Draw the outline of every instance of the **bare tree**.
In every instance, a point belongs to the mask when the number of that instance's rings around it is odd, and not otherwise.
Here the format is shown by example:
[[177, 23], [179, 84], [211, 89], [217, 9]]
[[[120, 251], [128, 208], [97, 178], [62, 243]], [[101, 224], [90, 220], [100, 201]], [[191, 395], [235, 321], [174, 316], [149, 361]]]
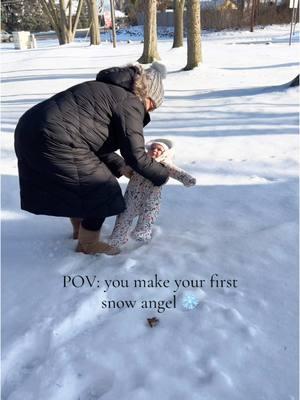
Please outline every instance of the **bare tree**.
[[174, 0], [174, 31], [173, 48], [183, 47], [184, 26], [183, 18], [184, 16], [184, 8], [185, 0]]
[[239, 23], [239, 27], [243, 26], [242, 25], [242, 22], [244, 18], [245, 9], [246, 5], [246, 0], [241, 0], [237, 3], [239, 16], [238, 19]]
[[257, 17], [259, 4], [259, 0], [252, 0], [251, 10], [250, 25], [250, 32], [252, 32], [254, 31], [254, 27], [256, 24]]
[[110, 0], [110, 6], [111, 16], [112, 30], [113, 46], [115, 49], [116, 45], [116, 33], [115, 16], [115, 7], [114, 0]]
[[116, 0], [115, 2], [115, 6], [117, 10], [122, 10], [120, 11], [124, 10], [125, 4], [125, 0]]
[[188, 23], [187, 32], [187, 64], [183, 70], [190, 70], [198, 66], [202, 62], [201, 39], [201, 34], [200, 11], [200, 0], [188, 0], [187, 5], [187, 19]]
[[74, 39], [83, 3], [84, 0], [78, 0], [75, 16], [73, 16], [72, 4], [72, 0], [59, 0], [59, 5], [56, 4], [55, 0], [41, 0], [42, 7], [56, 33], [60, 44], [64, 44], [72, 42]]
[[145, 0], [144, 3], [144, 44], [143, 53], [141, 57], [140, 57], [138, 61], [143, 64], [151, 63], [155, 59], [159, 60], [160, 58], [157, 48], [157, 23], [156, 19], [157, 9], [156, 10], [157, 4], [157, 0]]
[[90, 33], [90, 44], [93, 45], [98, 45], [101, 43], [100, 32], [99, 22], [98, 13], [98, 9], [96, 0], [87, 0], [88, 9], [89, 13]]

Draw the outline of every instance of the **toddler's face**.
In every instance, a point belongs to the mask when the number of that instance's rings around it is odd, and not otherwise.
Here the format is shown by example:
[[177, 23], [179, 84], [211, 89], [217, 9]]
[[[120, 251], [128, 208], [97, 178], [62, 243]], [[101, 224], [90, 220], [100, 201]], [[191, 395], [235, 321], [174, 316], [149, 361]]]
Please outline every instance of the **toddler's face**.
[[155, 144], [152, 144], [148, 153], [149, 153], [150, 157], [155, 158], [159, 157], [163, 152], [164, 154], [164, 150], [163, 146], [153, 143]]

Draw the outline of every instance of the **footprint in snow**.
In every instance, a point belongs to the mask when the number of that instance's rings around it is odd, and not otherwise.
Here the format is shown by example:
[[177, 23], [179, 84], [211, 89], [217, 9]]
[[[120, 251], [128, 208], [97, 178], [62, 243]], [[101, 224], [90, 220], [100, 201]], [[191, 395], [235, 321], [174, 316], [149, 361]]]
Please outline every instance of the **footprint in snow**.
[[38, 369], [47, 355], [51, 340], [49, 332], [49, 326], [50, 320], [43, 321], [44, 322], [34, 326], [22, 336], [17, 339], [11, 346], [10, 350], [3, 356], [2, 367], [3, 371], [2, 376], [2, 399], [9, 398], [11, 393], [13, 393], [16, 387], [21, 385], [33, 372]]
[[249, 324], [249, 326], [245, 325], [246, 326], [241, 327], [240, 331], [242, 331], [240, 332], [246, 336], [251, 337], [252, 337], [252, 338], [256, 336], [258, 332], [256, 328], [254, 326], [250, 326]]
[[258, 332], [256, 328], [252, 325], [247, 322], [237, 309], [233, 308], [221, 307], [221, 314], [225, 321], [228, 321], [232, 326], [235, 325], [238, 331], [245, 337], [252, 338], [256, 336]]
[[75, 274], [75, 273], [79, 272], [83, 269], [86, 270], [91, 262], [89, 258], [87, 258], [85, 254], [75, 253], [73, 254], [63, 258], [63, 262], [58, 267], [58, 272], [62, 274], [63, 275], [69, 274], [71, 272]]
[[220, 366], [214, 358], [210, 358], [207, 360], [199, 360], [197, 364], [201, 366], [197, 368], [197, 372], [198, 378], [199, 380], [202, 385], [206, 385], [211, 383], [213, 382], [217, 383], [219, 380], [221, 384], [225, 383], [227, 386], [232, 387], [233, 383], [232, 379], [229, 374], [220, 369]]
[[254, 175], [252, 176], [250, 176], [249, 179], [256, 183], [265, 183], [274, 181], [276, 179], [270, 178], [261, 177]]
[[[80, 393], [79, 399], [86, 400], [98, 400], [112, 389], [115, 381], [115, 372], [111, 370], [104, 368], [100, 368], [98, 377], [97, 373], [95, 378], [90, 380], [87, 388], [83, 389]], [[90, 366], [86, 364], [86, 371], [90, 370]], [[87, 379], [85, 375], [85, 380]]]
[[237, 289], [227, 288], [220, 288], [220, 293], [222, 293], [226, 296], [235, 298], [240, 297], [244, 297], [244, 293], [241, 291]]
[[161, 236], [163, 231], [161, 227], [159, 226], [155, 226], [153, 227], [152, 238], [155, 238]]
[[227, 320], [231, 321], [232, 322], [243, 322], [244, 320], [241, 314], [234, 308], [224, 308], [223, 310], [223, 314]]
[[141, 249], [142, 247], [147, 246], [154, 240], [158, 237], [162, 235], [162, 230], [160, 227], [156, 226], [154, 228], [153, 226], [152, 239], [149, 241], [136, 240], [133, 236], [127, 243], [121, 253], [122, 254], [126, 253], [126, 249], [129, 253], [130, 252]]
[[212, 382], [214, 379], [215, 374], [214, 371], [210, 370], [207, 370], [199, 368], [197, 371], [198, 379], [199, 381], [202, 385], [206, 385]]
[[134, 240], [130, 240], [122, 250], [120, 255], [123, 255], [129, 253], [129, 254], [133, 252], [134, 251], [138, 250], [144, 246], [145, 246], [149, 243], [146, 242]]
[[56, 347], [68, 341], [81, 334], [99, 321], [99, 317], [103, 315], [106, 312], [98, 305], [102, 303], [100, 302], [108, 297], [105, 293], [99, 293], [98, 291], [91, 295], [83, 301], [81, 301], [77, 309], [76, 308], [69, 314], [53, 327], [52, 342], [53, 340], [52, 346]]
[[135, 265], [136, 267], [137, 261], [134, 259], [128, 258], [130, 259], [127, 259], [123, 266], [123, 268], [127, 270], [128, 271], [134, 267]]

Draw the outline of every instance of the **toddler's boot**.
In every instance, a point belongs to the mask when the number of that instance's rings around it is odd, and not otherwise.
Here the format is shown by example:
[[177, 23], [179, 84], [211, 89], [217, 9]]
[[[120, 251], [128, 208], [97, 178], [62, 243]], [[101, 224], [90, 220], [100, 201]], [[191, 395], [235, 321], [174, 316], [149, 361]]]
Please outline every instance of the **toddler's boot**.
[[80, 225], [78, 239], [78, 244], [75, 252], [81, 252], [85, 254], [94, 254], [103, 253], [109, 255], [115, 255], [120, 253], [120, 249], [116, 247], [110, 245], [104, 242], [99, 241], [99, 237], [100, 231], [93, 231], [87, 230]]

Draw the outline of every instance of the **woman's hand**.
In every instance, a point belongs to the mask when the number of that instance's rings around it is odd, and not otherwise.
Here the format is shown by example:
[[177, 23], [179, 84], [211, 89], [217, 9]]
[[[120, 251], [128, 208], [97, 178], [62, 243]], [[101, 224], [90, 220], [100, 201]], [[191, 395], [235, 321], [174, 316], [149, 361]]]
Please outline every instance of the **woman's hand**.
[[126, 165], [119, 170], [120, 174], [126, 176], [129, 180], [132, 176], [134, 171], [133, 170], [130, 166]]

